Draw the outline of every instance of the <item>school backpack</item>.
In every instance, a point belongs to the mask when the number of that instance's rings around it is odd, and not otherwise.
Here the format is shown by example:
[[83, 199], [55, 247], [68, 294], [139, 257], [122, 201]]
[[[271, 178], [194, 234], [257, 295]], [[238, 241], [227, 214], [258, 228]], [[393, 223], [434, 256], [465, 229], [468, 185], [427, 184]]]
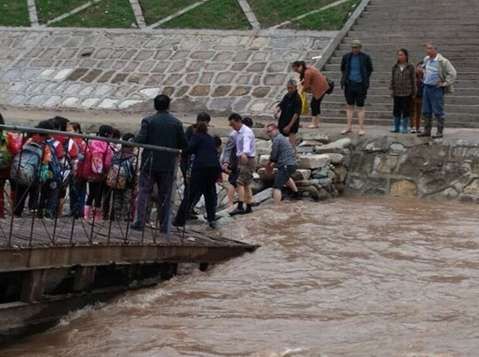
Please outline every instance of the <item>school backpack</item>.
[[10, 167], [11, 162], [12, 160], [12, 156], [8, 147], [8, 143], [6, 137], [4, 133], [0, 133], [0, 170], [4, 170]]
[[112, 163], [107, 176], [106, 183], [110, 188], [118, 190], [124, 190], [128, 188], [133, 181], [135, 174], [135, 170], [132, 163], [134, 156], [130, 155], [122, 158], [121, 152], [115, 154], [112, 160]]
[[20, 152], [15, 155], [12, 162], [10, 174], [10, 177], [17, 183], [24, 186], [30, 186], [37, 180], [39, 173], [43, 152], [43, 147], [39, 144], [33, 142], [25, 144]]
[[51, 159], [49, 163], [49, 167], [51, 174], [50, 179], [58, 183], [63, 183], [64, 181], [64, 171], [60, 162], [57, 156], [56, 150], [52, 140], [48, 140], [46, 143], [48, 146], [50, 150], [51, 154]]
[[77, 176], [89, 182], [95, 182], [102, 181], [107, 173], [108, 161], [111, 160], [111, 156], [109, 157], [111, 149], [108, 146], [103, 153], [100, 151], [98, 146], [91, 142], [86, 147], [83, 159], [79, 162]]

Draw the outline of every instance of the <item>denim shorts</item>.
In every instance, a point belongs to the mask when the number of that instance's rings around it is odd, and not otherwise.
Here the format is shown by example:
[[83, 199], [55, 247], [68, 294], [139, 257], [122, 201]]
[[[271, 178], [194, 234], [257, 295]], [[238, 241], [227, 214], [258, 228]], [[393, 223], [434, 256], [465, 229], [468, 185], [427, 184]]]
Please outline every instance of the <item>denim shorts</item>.
[[282, 166], [278, 167], [277, 173], [274, 181], [273, 188], [280, 190], [284, 187], [293, 174], [295, 173], [297, 169], [297, 165], [289, 165], [285, 166]]

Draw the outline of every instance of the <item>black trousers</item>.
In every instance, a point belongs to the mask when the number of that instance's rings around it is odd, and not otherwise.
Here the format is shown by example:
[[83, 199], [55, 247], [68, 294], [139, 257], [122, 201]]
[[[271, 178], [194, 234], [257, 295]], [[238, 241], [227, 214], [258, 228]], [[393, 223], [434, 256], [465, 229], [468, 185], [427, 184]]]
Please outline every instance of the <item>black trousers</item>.
[[198, 200], [203, 195], [205, 200], [205, 204], [207, 216], [207, 220], [211, 222], [215, 220], [217, 201], [216, 182], [221, 172], [219, 168], [200, 168], [192, 171], [190, 185], [190, 190], [189, 194], [185, 194], [177, 213], [175, 220], [175, 225], [180, 226], [185, 225], [187, 217], [193, 203]]
[[409, 118], [411, 113], [411, 109], [412, 97], [410, 96], [394, 96], [394, 101], [393, 114], [395, 118]]

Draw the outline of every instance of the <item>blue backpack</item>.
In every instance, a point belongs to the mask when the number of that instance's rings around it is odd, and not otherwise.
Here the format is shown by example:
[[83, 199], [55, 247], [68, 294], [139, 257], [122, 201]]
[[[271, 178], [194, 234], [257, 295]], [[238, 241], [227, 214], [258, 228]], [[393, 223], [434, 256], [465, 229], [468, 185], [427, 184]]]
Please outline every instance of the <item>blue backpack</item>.
[[37, 181], [39, 174], [43, 152], [43, 148], [40, 144], [34, 143], [29, 143], [24, 145], [21, 151], [17, 154], [15, 156], [12, 162], [10, 176], [16, 183], [26, 186], [30, 186]]

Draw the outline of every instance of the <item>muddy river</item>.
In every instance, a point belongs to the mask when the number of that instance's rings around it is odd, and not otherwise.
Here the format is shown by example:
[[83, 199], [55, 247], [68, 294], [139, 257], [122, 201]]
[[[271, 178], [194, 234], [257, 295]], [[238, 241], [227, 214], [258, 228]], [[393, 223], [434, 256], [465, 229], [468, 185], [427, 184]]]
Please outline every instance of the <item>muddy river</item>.
[[252, 215], [242, 217], [222, 229], [224, 234], [230, 237], [263, 245], [258, 251], [215, 267], [204, 273], [197, 271], [192, 275], [177, 277], [155, 288], [131, 292], [108, 304], [83, 309], [68, 316], [55, 328], [27, 339], [0, 351], [2, 357], [34, 356], [39, 357], [66, 356], [256, 356], [477, 356], [479, 349], [479, 206], [445, 202], [352, 198], [321, 204], [302, 202], [286, 204], [280, 209], [269, 207], [259, 209]]

